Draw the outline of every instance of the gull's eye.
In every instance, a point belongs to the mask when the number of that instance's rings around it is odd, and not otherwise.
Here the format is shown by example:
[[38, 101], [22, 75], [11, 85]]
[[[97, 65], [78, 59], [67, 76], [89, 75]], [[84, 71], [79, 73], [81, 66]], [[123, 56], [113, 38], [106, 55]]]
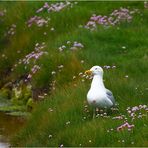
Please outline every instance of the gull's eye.
[[94, 69], [97, 70], [97, 68]]

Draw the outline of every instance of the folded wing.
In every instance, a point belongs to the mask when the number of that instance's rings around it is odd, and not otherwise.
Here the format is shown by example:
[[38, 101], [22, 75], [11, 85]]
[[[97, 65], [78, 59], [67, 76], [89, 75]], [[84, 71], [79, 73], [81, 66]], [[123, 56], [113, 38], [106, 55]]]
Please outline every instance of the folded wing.
[[114, 106], [115, 104], [115, 100], [113, 95], [111, 91], [107, 89], [106, 88], [106, 92], [108, 99], [110, 99], [112, 102]]

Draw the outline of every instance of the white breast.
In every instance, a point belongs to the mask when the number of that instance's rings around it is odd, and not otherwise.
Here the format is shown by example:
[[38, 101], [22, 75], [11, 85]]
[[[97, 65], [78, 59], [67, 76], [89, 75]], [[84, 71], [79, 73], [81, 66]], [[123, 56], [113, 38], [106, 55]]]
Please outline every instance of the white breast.
[[106, 92], [106, 88], [104, 86], [102, 78], [101, 78], [98, 76], [94, 76], [91, 86], [91, 87], [87, 94], [87, 100], [89, 104], [95, 107], [104, 108], [111, 108], [109, 107], [113, 106], [113, 104], [111, 100], [109, 99], [108, 98]]
[[106, 94], [98, 91], [96, 91], [92, 89], [90, 89], [87, 95], [87, 100], [89, 104], [95, 107], [104, 108], [109, 108], [114, 104], [107, 98]]

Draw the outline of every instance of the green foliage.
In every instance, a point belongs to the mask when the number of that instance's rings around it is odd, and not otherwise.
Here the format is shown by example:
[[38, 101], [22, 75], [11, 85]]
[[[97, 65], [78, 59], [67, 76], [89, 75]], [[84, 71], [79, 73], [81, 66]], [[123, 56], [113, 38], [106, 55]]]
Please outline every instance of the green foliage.
[[23, 105], [19, 106], [21, 105], [7, 105], [9, 104], [2, 106], [0, 107], [0, 111], [9, 112], [7, 113], [11, 112], [9, 113], [13, 112], [12, 113], [14, 112], [21, 111], [26, 111], [26, 106], [21, 106]]
[[29, 108], [33, 108], [34, 104], [34, 103], [32, 98], [29, 98], [26, 105], [28, 109]]
[[11, 97], [11, 90], [7, 88], [2, 88], [0, 91], [0, 98], [6, 99], [10, 99]]
[[19, 86], [14, 87], [16, 86], [14, 86], [12, 90], [12, 96], [11, 100], [12, 104], [17, 105], [25, 105], [29, 99], [31, 96], [32, 98], [32, 89], [31, 91], [32, 86], [29, 84], [20, 84], [23, 82], [19, 82]]
[[[147, 144], [147, 134], [143, 131], [147, 131], [146, 127], [142, 126], [147, 123], [147, 117], [134, 121], [135, 127], [132, 131], [123, 131], [119, 132], [115, 129], [124, 122], [120, 120], [112, 120], [112, 116], [113, 117], [119, 114], [126, 114], [125, 108], [132, 105], [129, 103], [124, 103], [129, 101], [129, 99], [125, 97], [120, 98], [116, 94], [116, 98], [119, 103], [119, 113], [114, 113], [110, 115], [110, 118], [106, 118], [100, 117], [92, 120], [92, 112], [90, 108], [90, 113], [86, 113], [84, 110], [85, 105], [86, 105], [84, 101], [86, 92], [87, 92], [86, 85], [78, 81], [77, 87], [73, 86], [68, 86], [57, 90], [56, 95], [52, 96], [53, 97], [48, 98], [37, 106], [35, 111], [29, 121], [25, 129], [22, 130], [22, 132], [16, 135], [15, 139], [13, 139], [14, 145], [19, 142], [18, 146], [24, 145], [25, 146], [50, 146], [50, 147], [63, 145], [66, 146], [81, 146], [85, 147], [92, 146], [124, 146], [122, 147], [129, 146], [133, 146], [133, 141], [135, 146], [143, 146]], [[141, 138], [142, 144], [138, 138], [141, 134], [139, 132], [139, 128], [143, 132], [142, 140]], [[124, 92], [120, 92], [120, 96], [124, 96]], [[36, 122], [40, 123], [38, 126]], [[109, 130], [111, 132], [106, 132]], [[121, 141], [124, 140], [124, 142]]]
[[[34, 105], [32, 94], [32, 89], [41, 90], [41, 97], [45, 98], [37, 105], [25, 128], [12, 140], [13, 146], [47, 146], [56, 147], [61, 145], [68, 146], [103, 146], [147, 146], [147, 117], [134, 121], [135, 127], [131, 132], [127, 131], [117, 132], [116, 127], [123, 123], [120, 121], [114, 121], [111, 117], [122, 114], [127, 115], [126, 110], [127, 106], [133, 106], [147, 103], [148, 93], [147, 94], [148, 54], [147, 9], [143, 9], [143, 2], [80, 2], [69, 9], [66, 8], [59, 12], [48, 13], [44, 11], [38, 14], [34, 12], [45, 3], [41, 2], [11, 2], [11, 5], [6, 2], [2, 2], [0, 9], [7, 9], [7, 13], [3, 19], [3, 23], [0, 22], [0, 34], [5, 33], [12, 24], [16, 24], [16, 33], [12, 36], [1, 36], [0, 41], [1, 44], [0, 55], [6, 55], [0, 59], [0, 76], [1, 74], [0, 87], [10, 81], [20, 85], [14, 88], [13, 88], [11, 101], [17, 106], [24, 104], [32, 108]], [[92, 119], [92, 111], [89, 107], [89, 113], [84, 112], [84, 108], [86, 99], [86, 94], [89, 88], [91, 81], [82, 77], [80, 73], [92, 67], [94, 65], [105, 66], [103, 65], [117, 66], [113, 69], [105, 69], [104, 74], [105, 86], [113, 92], [116, 100], [119, 104], [119, 113], [110, 114], [110, 118], [100, 118]], [[106, 27], [98, 26], [96, 30], [92, 32], [82, 27], [86, 24], [90, 17], [94, 13], [98, 15], [107, 15], [120, 7], [139, 8], [140, 14], [135, 15], [130, 23], [122, 23], [116, 26]], [[40, 43], [45, 42], [46, 47], [41, 50], [49, 53], [41, 57], [35, 62], [31, 62], [27, 65], [18, 61], [33, 51], [36, 43]], [[27, 27], [26, 22], [34, 15], [40, 16], [45, 18], [50, 16], [51, 20], [47, 27], [38, 27], [34, 25]], [[61, 52], [57, 49], [61, 46], [66, 45], [67, 40], [73, 43], [75, 41], [82, 43], [85, 47], [76, 51], [71, 51], [68, 47]], [[40, 70], [34, 73], [29, 81], [26, 77], [31, 73], [31, 69], [35, 64], [40, 66]], [[8, 98], [6, 89], [1, 97]], [[31, 86], [28, 86], [23, 82], [27, 79]], [[51, 95], [44, 96], [44, 91]], [[108, 133], [107, 130], [113, 128], [113, 131]], [[60, 64], [63, 68], [59, 69]], [[54, 31], [50, 30], [54, 27]], [[45, 31], [48, 34], [44, 35]], [[14, 108], [13, 110], [18, 110]]]
[[30, 116], [30, 113], [25, 111], [24, 112], [19, 110], [20, 111], [13, 111], [12, 113], [12, 111], [6, 114], [13, 116], [17, 116], [24, 117], [22, 116], [26, 117]]

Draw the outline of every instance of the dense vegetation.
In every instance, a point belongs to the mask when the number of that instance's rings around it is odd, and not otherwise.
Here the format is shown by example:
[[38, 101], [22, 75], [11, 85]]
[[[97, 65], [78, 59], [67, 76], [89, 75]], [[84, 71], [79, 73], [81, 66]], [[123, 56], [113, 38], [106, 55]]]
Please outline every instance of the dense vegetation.
[[[58, 2], [1, 2], [0, 9], [0, 74], [0, 100], [10, 100], [11, 104], [16, 106], [11, 110], [16, 110], [20, 107], [23, 111], [27, 109], [33, 108], [33, 112], [25, 128], [12, 139], [12, 145], [17, 146], [148, 146], [147, 107], [148, 90], [147, 86], [148, 66], [148, 32], [147, 28], [148, 24], [148, 13], [147, 4], [142, 2], [72, 2], [68, 3], [64, 2], [58, 5], [52, 5]], [[119, 112], [113, 112], [108, 115], [102, 114], [92, 120], [92, 112], [91, 108], [87, 106], [86, 98], [86, 94], [92, 81], [84, 75], [84, 71], [92, 67], [94, 65], [101, 65], [104, 69], [104, 78], [105, 86], [111, 90], [114, 94], [115, 98], [119, 105]]]

